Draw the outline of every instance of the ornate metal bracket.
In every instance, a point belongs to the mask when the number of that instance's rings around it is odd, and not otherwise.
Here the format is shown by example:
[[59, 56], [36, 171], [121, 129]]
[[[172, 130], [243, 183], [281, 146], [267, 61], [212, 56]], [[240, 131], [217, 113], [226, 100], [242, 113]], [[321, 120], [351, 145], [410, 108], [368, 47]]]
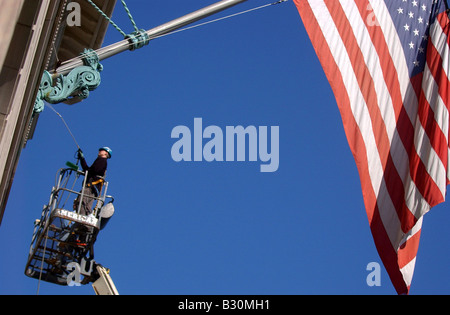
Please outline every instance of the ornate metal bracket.
[[58, 75], [55, 79], [48, 71], [44, 71], [34, 108], [34, 113], [39, 113], [43, 111], [44, 107], [44, 101], [53, 104], [64, 102], [69, 103], [75, 99], [85, 99], [89, 96], [89, 92], [96, 89], [100, 85], [101, 81], [100, 73], [103, 69], [103, 67], [99, 62], [98, 55], [92, 49], [85, 49], [81, 55], [83, 60], [84, 65], [74, 68], [68, 75]]

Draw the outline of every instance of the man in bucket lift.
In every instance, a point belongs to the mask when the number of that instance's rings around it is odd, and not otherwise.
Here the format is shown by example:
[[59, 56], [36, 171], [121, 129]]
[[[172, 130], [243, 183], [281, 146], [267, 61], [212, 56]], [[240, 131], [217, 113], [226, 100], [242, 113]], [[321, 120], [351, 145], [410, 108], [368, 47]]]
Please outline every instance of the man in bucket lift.
[[[85, 215], [91, 215], [94, 198], [98, 196], [100, 192], [103, 182], [103, 177], [105, 176], [107, 168], [107, 159], [111, 158], [112, 154], [112, 150], [108, 147], [100, 147], [99, 150], [98, 156], [91, 166], [88, 166], [84, 157], [84, 155], [81, 149], [78, 150], [78, 156], [83, 170], [87, 172], [86, 184], [81, 206], [80, 210], [80, 214]], [[78, 205], [78, 201], [74, 205], [74, 210]]]

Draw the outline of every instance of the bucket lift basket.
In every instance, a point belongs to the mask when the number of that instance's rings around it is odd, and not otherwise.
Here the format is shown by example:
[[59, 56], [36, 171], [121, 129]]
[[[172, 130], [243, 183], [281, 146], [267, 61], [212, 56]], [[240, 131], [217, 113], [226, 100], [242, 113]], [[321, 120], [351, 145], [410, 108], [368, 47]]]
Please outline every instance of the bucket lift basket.
[[[104, 227], [115, 211], [112, 205], [114, 200], [112, 196], [107, 195], [108, 182], [104, 181], [102, 188], [98, 196], [94, 197], [93, 210], [89, 216], [80, 213], [82, 202], [77, 202], [85, 196], [87, 172], [79, 171], [78, 167], [68, 162], [68, 168], [60, 169], [56, 175], [56, 186], [52, 190], [48, 204], [43, 207], [41, 218], [35, 221], [33, 234], [25, 270], [25, 274], [30, 277], [60, 285], [80, 285], [95, 281], [98, 277], [96, 265], [94, 259], [94, 244], [100, 230]], [[81, 191], [73, 190], [81, 187]]]

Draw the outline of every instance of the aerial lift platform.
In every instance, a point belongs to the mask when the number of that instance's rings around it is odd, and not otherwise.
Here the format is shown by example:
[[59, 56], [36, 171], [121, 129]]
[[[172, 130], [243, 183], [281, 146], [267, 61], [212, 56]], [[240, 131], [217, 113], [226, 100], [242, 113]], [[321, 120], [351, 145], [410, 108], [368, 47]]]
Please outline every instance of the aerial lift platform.
[[[25, 270], [25, 275], [40, 280], [64, 286], [83, 285], [93, 282], [94, 291], [98, 294], [118, 294], [117, 290], [109, 275], [109, 270], [94, 261], [94, 244], [100, 231], [104, 228], [114, 213], [113, 197], [107, 194], [108, 182], [104, 181], [98, 196], [94, 197], [93, 210], [90, 215], [80, 214], [81, 204], [78, 200], [82, 200], [85, 193], [87, 172], [78, 170], [78, 166], [67, 161], [67, 168], [60, 169], [56, 175], [56, 183], [52, 190], [48, 204], [43, 207], [41, 218], [36, 220]], [[81, 191], [74, 190], [82, 186]]]

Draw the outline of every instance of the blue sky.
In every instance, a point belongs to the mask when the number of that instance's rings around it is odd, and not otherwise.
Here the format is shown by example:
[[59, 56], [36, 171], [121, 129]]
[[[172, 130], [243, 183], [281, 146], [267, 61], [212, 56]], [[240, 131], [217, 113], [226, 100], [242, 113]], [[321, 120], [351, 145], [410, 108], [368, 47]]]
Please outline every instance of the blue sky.
[[[281, 4], [191, 30], [157, 39], [140, 50], [123, 53], [103, 61], [102, 83], [84, 102], [71, 106], [63, 104], [55, 105], [55, 109], [63, 115], [84, 152], [88, 163], [92, 163], [100, 146], [108, 145], [114, 150], [108, 169], [109, 191], [115, 198], [116, 213], [96, 242], [95, 260], [109, 268], [119, 294], [396, 294], [385, 271], [381, 268], [381, 287], [368, 287], [366, 266], [371, 262], [381, 263], [374, 245], [363, 203], [358, 173], [345, 137], [339, 112], [333, 95], [292, 1]], [[47, 107], [40, 117], [34, 137], [23, 150], [0, 231], [0, 294], [36, 294], [38, 281], [25, 276], [24, 271], [35, 220], [48, 200], [57, 170], [73, 158], [76, 146], [58, 116]], [[203, 128], [214, 124], [225, 131], [227, 126], [279, 126], [279, 167], [276, 172], [260, 173], [261, 161], [227, 162], [175, 162], [170, 153], [176, 139], [171, 138], [172, 129], [182, 124], [194, 131], [194, 118], [202, 118]], [[450, 237], [446, 224], [450, 218], [448, 203], [437, 206], [425, 217], [411, 294], [450, 294], [449, 245]], [[139, 27], [149, 29], [216, 2], [211, 0], [127, 0], [128, 5]], [[94, 294], [91, 286], [67, 287], [41, 282], [39, 294]], [[127, 33], [133, 30], [119, 0], [112, 19]], [[271, 1], [250, 0], [215, 16], [219, 17], [259, 6]], [[110, 26], [104, 46], [123, 39], [116, 30]]]

